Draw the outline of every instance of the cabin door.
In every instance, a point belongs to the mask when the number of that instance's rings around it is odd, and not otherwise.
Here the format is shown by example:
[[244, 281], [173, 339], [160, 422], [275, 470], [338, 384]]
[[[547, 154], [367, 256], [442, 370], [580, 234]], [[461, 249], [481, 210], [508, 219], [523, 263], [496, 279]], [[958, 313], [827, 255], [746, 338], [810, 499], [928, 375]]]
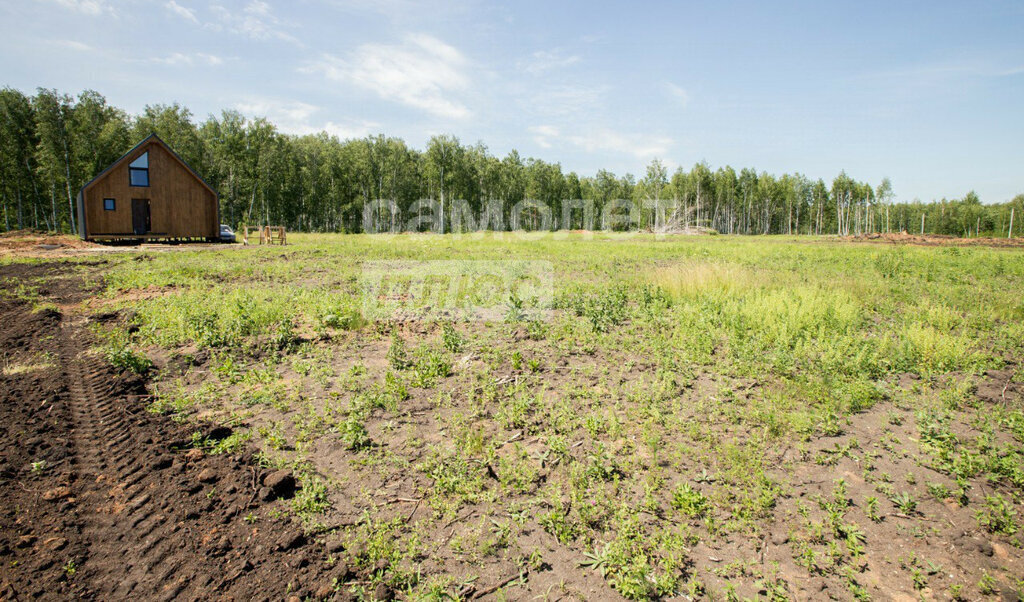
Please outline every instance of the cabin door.
[[133, 232], [137, 235], [144, 235], [151, 231], [150, 203], [149, 199], [132, 199], [132, 212]]

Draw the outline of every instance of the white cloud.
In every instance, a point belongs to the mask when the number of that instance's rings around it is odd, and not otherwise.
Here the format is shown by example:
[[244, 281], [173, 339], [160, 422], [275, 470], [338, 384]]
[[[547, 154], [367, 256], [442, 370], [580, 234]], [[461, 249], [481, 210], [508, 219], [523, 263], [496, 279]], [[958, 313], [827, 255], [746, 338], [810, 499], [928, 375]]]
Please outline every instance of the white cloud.
[[277, 126], [280, 131], [288, 134], [299, 135], [317, 134], [324, 131], [341, 139], [362, 138], [380, 129], [380, 124], [367, 121], [353, 121], [342, 123], [328, 121], [314, 124], [313, 118], [322, 111], [321, 107], [299, 101], [282, 101], [270, 99], [252, 98], [234, 105], [237, 110], [250, 117], [265, 117]]
[[671, 137], [642, 134], [624, 134], [603, 128], [599, 128], [582, 134], [569, 137], [570, 142], [583, 149], [592, 152], [596, 150], [606, 150], [630, 154], [638, 158], [648, 158], [666, 154], [672, 144]]
[[368, 121], [360, 121], [341, 124], [332, 121], [328, 121], [320, 126], [315, 126], [309, 125], [288, 133], [293, 133], [299, 135], [317, 134], [323, 132], [343, 140], [347, 139], [364, 138], [374, 132], [380, 131], [381, 125], [377, 123]]
[[683, 88], [671, 82], [665, 82], [666, 89], [670, 95], [677, 100], [682, 107], [686, 107], [690, 100], [689, 92]]
[[56, 0], [57, 3], [66, 8], [90, 15], [99, 15], [106, 11], [112, 12], [111, 8], [108, 6], [104, 0]]
[[189, 56], [181, 53], [173, 53], [165, 57], [161, 57], [150, 59], [153, 62], [171, 65], [184, 64], [191, 64], [193, 59]]
[[470, 110], [461, 102], [451, 99], [452, 94], [469, 89], [470, 81], [467, 73], [468, 61], [457, 49], [431, 36], [420, 34], [408, 35], [401, 45], [367, 44], [360, 46], [346, 58], [327, 55], [302, 70], [308, 73], [321, 73], [330, 80], [359, 87], [370, 91], [387, 100], [395, 101], [427, 112], [440, 117], [459, 119], [470, 115]]
[[[927, 94], [936, 89], [944, 91], [965, 90], [967, 81], [976, 79], [1010, 77], [1024, 73], [1024, 65], [1014, 64], [998, 58], [987, 58], [983, 59], [960, 59], [900, 66], [851, 75], [849, 79], [859, 82], [869, 82], [883, 88], [890, 88], [902, 91], [916, 90]], [[958, 83], [957, 87], [953, 87], [954, 81]]]
[[534, 141], [543, 148], [550, 148], [560, 142], [569, 144], [587, 152], [608, 151], [631, 155], [640, 159], [648, 159], [666, 154], [673, 144], [672, 139], [665, 136], [638, 134], [625, 134], [603, 127], [593, 128], [577, 133], [563, 133], [560, 128], [550, 125], [541, 125], [528, 128], [534, 136]]
[[[321, 0], [326, 4], [346, 13], [377, 13], [394, 19], [401, 18], [415, 18], [417, 14], [428, 13], [436, 14], [439, 7], [430, 3], [420, 2], [416, 0]], [[457, 10], [459, 7], [443, 7], [449, 10]]]
[[542, 125], [528, 128], [530, 132], [534, 135], [534, 141], [543, 148], [547, 149], [552, 147], [554, 139], [558, 138], [560, 135], [558, 128], [548, 125]]
[[87, 44], [73, 40], [59, 40], [53, 43], [78, 52], [90, 52], [96, 49]]
[[169, 0], [166, 5], [168, 9], [185, 19], [197, 24], [200, 23], [194, 11], [177, 3], [173, 0]]
[[205, 64], [212, 66], [218, 66], [224, 63], [224, 59], [218, 56], [199, 52], [187, 54], [176, 52], [166, 56], [150, 59], [151, 62], [170, 65], [184, 65]]
[[251, 0], [241, 11], [230, 10], [220, 5], [214, 5], [209, 8], [219, 18], [219, 23], [208, 23], [204, 25], [208, 28], [217, 31], [224, 29], [237, 34], [244, 35], [257, 40], [277, 39], [304, 46], [299, 40], [285, 30], [286, 24], [274, 14], [269, 4], [261, 0]]
[[272, 121], [284, 123], [306, 122], [313, 114], [320, 110], [317, 106], [299, 101], [279, 101], [267, 99], [249, 99], [249, 100], [235, 104], [235, 108], [245, 114], [256, 117], [266, 117]]
[[591, 87], [572, 85], [558, 85], [539, 89], [536, 94], [530, 93], [525, 100], [527, 109], [538, 114], [550, 117], [577, 117], [581, 115], [599, 110], [610, 89], [606, 86], [599, 86]]
[[520, 61], [519, 68], [526, 72], [534, 75], [538, 75], [556, 69], [567, 67], [579, 62], [582, 58], [577, 55], [567, 55], [558, 49], [550, 51], [538, 51], [533, 53], [530, 58], [524, 61]]

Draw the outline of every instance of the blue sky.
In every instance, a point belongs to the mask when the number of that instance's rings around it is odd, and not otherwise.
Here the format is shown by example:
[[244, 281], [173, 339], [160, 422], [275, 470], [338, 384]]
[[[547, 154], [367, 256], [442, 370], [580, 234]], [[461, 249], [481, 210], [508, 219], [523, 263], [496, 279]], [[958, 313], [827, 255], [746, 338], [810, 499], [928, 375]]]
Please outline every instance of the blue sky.
[[482, 141], [499, 157], [513, 148], [589, 176], [600, 168], [641, 175], [652, 157], [687, 167], [698, 161], [830, 179], [840, 171], [873, 183], [890, 176], [899, 200], [959, 197], [972, 188], [987, 202], [1007, 200], [1024, 189], [1024, 2], [900, 2], [700, 3], [518, 2], [502, 5], [479, 2], [432, 3], [395, 0], [192, 1], [188, 0], [0, 0], [0, 82], [29, 92], [42, 85], [74, 93], [90, 87], [132, 113], [151, 103], [182, 102], [201, 119], [226, 107], [269, 118], [290, 134], [326, 130], [344, 138], [379, 133], [400, 137], [419, 149], [432, 134], [452, 133], [466, 143]]

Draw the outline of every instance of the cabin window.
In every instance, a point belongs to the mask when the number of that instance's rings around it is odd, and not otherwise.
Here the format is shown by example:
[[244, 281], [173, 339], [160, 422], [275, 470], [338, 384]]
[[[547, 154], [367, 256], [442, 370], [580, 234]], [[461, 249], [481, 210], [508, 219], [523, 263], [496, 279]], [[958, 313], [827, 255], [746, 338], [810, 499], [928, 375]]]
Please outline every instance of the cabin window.
[[107, 211], [114, 211], [116, 207], [115, 199], [111, 198], [105, 198], [103, 202], [104, 210]]
[[130, 185], [138, 187], [149, 187], [148, 152], [141, 155], [129, 164]]

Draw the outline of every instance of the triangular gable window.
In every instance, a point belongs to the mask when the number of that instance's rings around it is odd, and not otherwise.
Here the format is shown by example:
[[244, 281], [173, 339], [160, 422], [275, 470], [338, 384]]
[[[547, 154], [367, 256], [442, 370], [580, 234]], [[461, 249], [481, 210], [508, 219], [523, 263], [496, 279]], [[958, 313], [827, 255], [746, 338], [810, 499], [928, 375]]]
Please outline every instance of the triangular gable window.
[[145, 152], [129, 164], [130, 185], [140, 187], [149, 187], [148, 157], [148, 152]]

